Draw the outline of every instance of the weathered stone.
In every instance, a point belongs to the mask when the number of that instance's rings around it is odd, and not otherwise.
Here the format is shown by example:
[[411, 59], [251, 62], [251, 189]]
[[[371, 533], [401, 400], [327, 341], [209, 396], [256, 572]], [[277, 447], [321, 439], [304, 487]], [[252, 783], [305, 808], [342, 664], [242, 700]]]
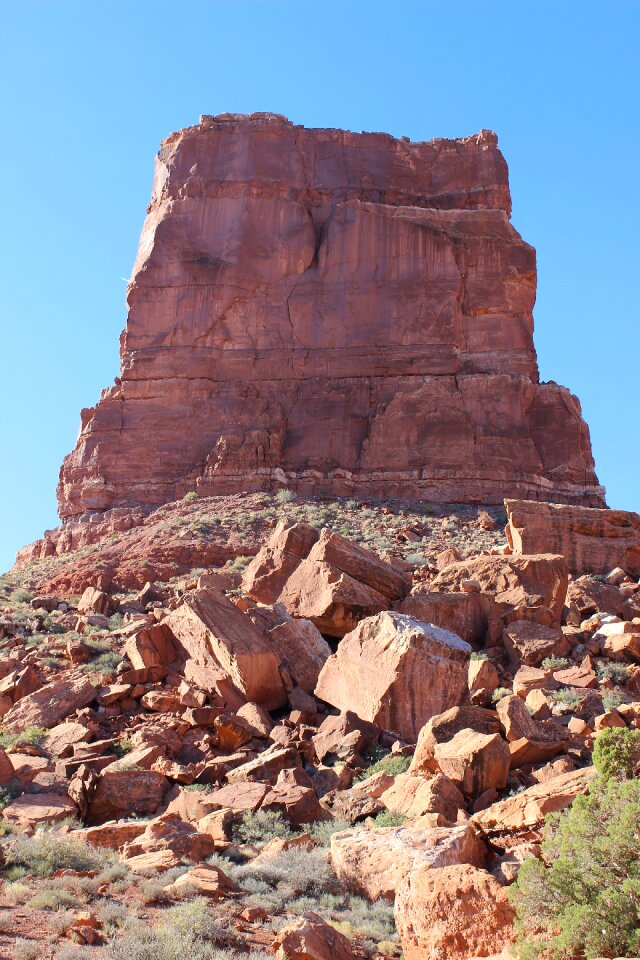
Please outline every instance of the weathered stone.
[[164, 776], [151, 770], [125, 770], [103, 770], [98, 780], [95, 793], [90, 803], [88, 815], [88, 823], [94, 825], [134, 814], [141, 815], [155, 813], [161, 804], [169, 783]]
[[582, 506], [570, 506], [559, 503], [542, 503], [526, 500], [505, 500], [508, 517], [506, 532], [509, 543], [515, 553], [553, 552], [564, 555], [572, 572], [606, 574], [616, 567], [620, 567], [631, 576], [640, 577], [640, 515], [631, 512]]
[[446, 821], [453, 823], [457, 820], [458, 810], [463, 810], [465, 806], [464, 797], [456, 785], [449, 777], [439, 774], [428, 779], [408, 773], [396, 776], [390, 786], [380, 794], [380, 799], [387, 809], [412, 819], [431, 813], [441, 814]]
[[180, 651], [186, 660], [194, 660], [206, 667], [216, 668], [225, 672], [246, 698], [270, 709], [285, 705], [286, 696], [279, 670], [279, 661], [277, 656], [248, 617], [220, 593], [213, 590], [202, 590], [187, 595], [181, 605], [169, 615], [165, 623], [175, 638]]
[[104, 591], [94, 587], [87, 587], [78, 602], [78, 613], [83, 614], [94, 613], [108, 615], [111, 611], [111, 602], [109, 597]]
[[458, 590], [462, 580], [470, 578], [478, 579], [483, 591], [491, 596], [496, 603], [500, 604], [505, 615], [514, 612], [510, 619], [537, 619], [535, 611], [546, 608], [551, 611], [551, 622], [559, 626], [567, 592], [568, 580], [568, 569], [565, 559], [561, 556], [550, 554], [515, 556], [479, 556], [451, 565], [440, 572], [431, 584], [431, 591], [448, 593]]
[[485, 131], [463, 140], [414, 143], [380, 134], [305, 129], [273, 115], [210, 117], [167, 138], [158, 156], [153, 193], [128, 294], [129, 315], [121, 349], [121, 376], [94, 408], [84, 411], [79, 442], [63, 466], [59, 488], [59, 513], [65, 518], [133, 503], [160, 504], [195, 489], [202, 495], [289, 485], [304, 493], [421, 497], [449, 502], [496, 503], [505, 488], [520, 495], [603, 503], [578, 401], [556, 383], [540, 383], [532, 339], [536, 255], [511, 226], [507, 169], [493, 133]]
[[307, 523], [291, 523], [286, 520], [280, 520], [270, 538], [249, 564], [243, 573], [242, 584], [243, 590], [256, 600], [267, 604], [276, 602], [287, 580], [303, 559], [307, 557], [313, 545], [318, 539], [319, 531]]
[[512, 665], [517, 668], [523, 664], [539, 667], [544, 659], [550, 657], [563, 657], [570, 652], [571, 646], [568, 640], [559, 627], [549, 627], [533, 622], [523, 620], [510, 623], [505, 627], [503, 635], [504, 646]]
[[[455, 633], [470, 644], [483, 646], [490, 630], [499, 613], [491, 597], [480, 593], [438, 593], [415, 593], [396, 603], [394, 608], [419, 620], [442, 627]], [[499, 628], [493, 632], [498, 633], [501, 628], [501, 622]]]
[[38, 825], [77, 817], [78, 809], [75, 803], [68, 797], [57, 794], [39, 793], [35, 794], [24, 793], [5, 807], [1, 814], [4, 819], [19, 827], [33, 827]]
[[564, 809], [571, 804], [577, 795], [586, 792], [595, 775], [593, 766], [557, 776], [543, 783], [534, 786], [496, 803], [472, 817], [472, 821], [480, 831], [493, 841], [502, 835], [514, 836], [523, 832], [527, 833], [542, 826], [546, 814]]
[[405, 960], [467, 960], [471, 957], [496, 956], [511, 945], [515, 938], [515, 911], [508, 901], [507, 891], [493, 875], [472, 865], [464, 864], [432, 869], [420, 865], [410, 872], [400, 885], [395, 903], [395, 918]]
[[359, 716], [397, 734], [409, 742], [415, 742], [419, 731], [430, 717], [462, 701], [466, 695], [467, 664], [471, 648], [455, 634], [392, 611], [387, 611], [361, 622], [356, 629], [342, 640], [337, 651], [324, 665], [315, 694], [340, 709], [351, 709]]
[[421, 865], [433, 868], [462, 863], [470, 863], [480, 866], [484, 862], [485, 849], [472, 827], [465, 824], [449, 828], [422, 829], [409, 827], [385, 828], [355, 828], [334, 834], [331, 838], [331, 859], [338, 878], [344, 885], [371, 900], [382, 898], [393, 900], [399, 884], [407, 873]]
[[61, 723], [69, 714], [88, 705], [96, 697], [96, 690], [86, 674], [69, 674], [64, 678], [45, 685], [24, 697], [3, 717], [3, 726], [9, 730], [20, 731], [31, 725], [52, 728]]
[[476, 797], [490, 789], [501, 789], [505, 787], [510, 765], [510, 754], [508, 746], [498, 733], [486, 734], [466, 729], [455, 734], [453, 738], [443, 743], [436, 744], [434, 758], [441, 772], [455, 783], [466, 797]]
[[273, 945], [278, 960], [356, 960], [349, 939], [315, 913], [307, 912], [281, 928]]
[[451, 708], [431, 718], [420, 731], [415, 751], [410, 766], [410, 772], [414, 775], [422, 775], [437, 772], [436, 747], [453, 739], [460, 731], [471, 730], [484, 735], [492, 735], [500, 732], [500, 723], [494, 712], [480, 707], [465, 705]]

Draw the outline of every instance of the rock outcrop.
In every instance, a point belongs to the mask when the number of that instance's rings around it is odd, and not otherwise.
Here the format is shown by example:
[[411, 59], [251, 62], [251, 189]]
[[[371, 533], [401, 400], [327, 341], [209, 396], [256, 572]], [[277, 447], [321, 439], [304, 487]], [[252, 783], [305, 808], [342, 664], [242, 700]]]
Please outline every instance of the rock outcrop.
[[532, 335], [536, 277], [535, 252], [511, 226], [507, 166], [490, 131], [464, 139], [416, 143], [382, 134], [299, 127], [274, 114], [211, 116], [166, 138], [159, 152], [151, 201], [127, 295], [129, 315], [121, 343], [121, 373], [94, 408], [82, 410], [80, 439], [62, 467], [58, 495], [63, 520], [120, 507], [147, 507], [175, 500], [194, 490], [203, 495], [289, 486], [304, 494], [414, 497], [445, 502], [498, 502], [504, 494], [601, 506], [603, 501], [578, 400], [554, 382], [540, 384]]
[[619, 567], [633, 577], [640, 578], [640, 515], [634, 512], [573, 506], [561, 504], [507, 499], [505, 503], [508, 517], [506, 533], [509, 544], [516, 554], [537, 553], [542, 544], [545, 550], [563, 554], [572, 572], [608, 574], [615, 568]]

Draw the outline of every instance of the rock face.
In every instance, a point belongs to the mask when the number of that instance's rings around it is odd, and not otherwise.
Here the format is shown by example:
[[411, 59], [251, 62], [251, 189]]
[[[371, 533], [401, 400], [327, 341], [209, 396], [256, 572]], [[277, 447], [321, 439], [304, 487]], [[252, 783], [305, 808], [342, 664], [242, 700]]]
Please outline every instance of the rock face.
[[395, 612], [386, 611], [376, 616], [367, 618], [342, 640], [336, 653], [327, 660], [320, 674], [315, 694], [341, 710], [352, 709], [358, 716], [398, 735], [409, 742], [415, 742], [422, 726], [434, 715], [461, 702], [467, 693], [467, 666], [471, 647], [454, 633]]
[[532, 335], [536, 277], [535, 252], [511, 226], [507, 166], [490, 131], [464, 139], [412, 143], [383, 134], [302, 128], [272, 114], [212, 116], [165, 139], [157, 159], [152, 197], [128, 291], [129, 315], [121, 343], [121, 374], [94, 408], [82, 410], [80, 439], [62, 467], [58, 495], [62, 519], [120, 507], [159, 505], [195, 490], [204, 495], [290, 486], [304, 494], [410, 496], [447, 502], [499, 502], [506, 488], [517, 496], [602, 506], [604, 496], [595, 476], [588, 431], [577, 399], [554, 382], [540, 384]]
[[423, 866], [409, 872], [399, 890], [395, 906], [396, 922], [406, 960], [440, 960], [441, 956], [453, 960], [466, 960], [470, 957], [494, 956], [509, 946], [515, 938], [514, 920], [515, 912], [508, 902], [506, 889], [490, 873], [470, 865], [455, 865], [433, 870]]
[[507, 539], [515, 553], [536, 553], [540, 549], [561, 554], [565, 557], [571, 572], [607, 574], [616, 567], [620, 567], [633, 577], [640, 577], [640, 514], [626, 511], [569, 506], [562, 504], [507, 499], [505, 503], [508, 519], [506, 530]]

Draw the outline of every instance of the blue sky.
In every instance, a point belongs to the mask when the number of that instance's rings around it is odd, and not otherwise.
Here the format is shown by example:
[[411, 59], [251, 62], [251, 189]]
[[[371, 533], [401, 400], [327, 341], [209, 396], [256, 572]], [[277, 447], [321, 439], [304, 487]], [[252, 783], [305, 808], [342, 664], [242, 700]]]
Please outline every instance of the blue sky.
[[471, 0], [341, 0], [207, 0], [1, 0], [0, 77], [3, 127], [0, 173], [3, 195], [0, 235], [1, 411], [0, 570], [10, 567], [16, 549], [56, 524], [55, 488], [60, 461], [75, 443], [81, 407], [93, 405], [118, 371], [118, 337], [125, 320], [124, 293], [150, 193], [154, 155], [161, 139], [173, 130], [197, 122], [200, 113], [274, 111], [305, 125], [384, 131], [417, 139], [466, 136], [485, 128], [495, 129], [510, 167], [514, 226], [537, 248], [539, 280], [535, 335], [542, 378], [558, 380], [578, 394], [591, 429], [597, 468], [612, 507], [640, 510], [638, 387], [638, 239], [639, 209], [638, 36], [640, 5], [634, 0]]

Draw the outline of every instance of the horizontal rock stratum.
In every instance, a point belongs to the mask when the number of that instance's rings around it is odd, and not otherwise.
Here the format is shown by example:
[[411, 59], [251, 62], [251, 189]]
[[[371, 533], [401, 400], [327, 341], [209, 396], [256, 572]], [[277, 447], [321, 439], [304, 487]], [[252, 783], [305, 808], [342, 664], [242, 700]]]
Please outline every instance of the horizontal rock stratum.
[[503, 496], [600, 506], [604, 502], [578, 400], [564, 386], [539, 382], [531, 319], [536, 289], [536, 254], [511, 225], [507, 166], [491, 131], [463, 139], [413, 142], [384, 134], [301, 128], [274, 114], [212, 116], [165, 139], [157, 158], [153, 191], [127, 296], [129, 313], [121, 344], [121, 375], [92, 409], [83, 410], [79, 441], [62, 466], [58, 495], [62, 519], [123, 506], [162, 504], [194, 490], [207, 495], [290, 486], [302, 494], [409, 497], [446, 502], [498, 503]]

